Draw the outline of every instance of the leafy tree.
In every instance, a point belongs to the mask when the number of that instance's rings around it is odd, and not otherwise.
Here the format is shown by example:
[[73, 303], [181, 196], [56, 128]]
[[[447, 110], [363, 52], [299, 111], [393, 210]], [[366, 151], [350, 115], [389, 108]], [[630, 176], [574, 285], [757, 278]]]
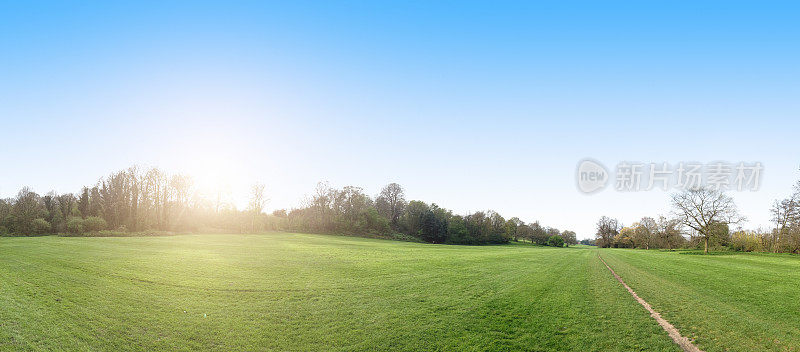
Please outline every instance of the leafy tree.
[[517, 231], [518, 236], [522, 239], [526, 239], [527, 240], [532, 241], [533, 235], [533, 230], [531, 226], [526, 224], [521, 224], [523, 225], [518, 226]]
[[403, 227], [407, 233], [415, 236], [419, 234], [423, 227], [424, 219], [426, 215], [430, 210], [429, 206], [425, 203], [421, 201], [414, 200], [409, 202], [402, 219]]
[[455, 216], [451, 216], [448, 220], [448, 242], [456, 244], [470, 244], [469, 236], [465, 222], [464, 217], [457, 215]]
[[336, 230], [343, 232], [348, 232], [365, 233], [370, 230], [356, 224], [363, 216], [368, 209], [372, 208], [372, 201], [363, 191], [360, 187], [346, 186], [341, 190], [335, 192], [334, 201], [334, 214], [337, 220], [337, 226]]
[[79, 197], [77, 206], [82, 218], [86, 219], [85, 218], [89, 216], [89, 191], [88, 187], [83, 187], [81, 193], [80, 197]]
[[547, 230], [541, 226], [538, 221], [530, 225], [531, 229], [532, 229], [531, 234], [531, 242], [535, 244], [542, 245], [546, 245], [547, 240], [549, 237]]
[[564, 231], [563, 231], [561, 235], [564, 240], [565, 245], [569, 246], [570, 245], [574, 245], [578, 244], [577, 237], [576, 239], [576, 234], [574, 231], [566, 230]]
[[[12, 227], [12, 231], [19, 235], [25, 235], [38, 234], [41, 230], [42, 223], [34, 224], [34, 219], [41, 218], [45, 223], [44, 217], [47, 215], [40, 196], [26, 187], [19, 192], [12, 208], [13, 222]], [[48, 222], [48, 231], [50, 225]]]
[[612, 243], [612, 247], [621, 248], [634, 248], [635, 243], [633, 239], [634, 235], [634, 228], [630, 227], [623, 227], [615, 237]]
[[507, 243], [513, 238], [506, 232], [506, 222], [504, 218], [498, 213], [490, 210], [488, 214], [489, 225], [488, 242], [496, 244]]
[[563, 238], [559, 235], [553, 235], [548, 238], [547, 242], [547, 246], [558, 247], [562, 247], [564, 246], [564, 242]]
[[511, 238], [516, 242], [518, 242], [521, 236], [520, 232], [518, 231], [520, 226], [525, 224], [518, 217], [514, 217], [506, 221], [505, 229], [506, 237]]
[[11, 217], [12, 215], [12, 208], [13, 200], [9, 199], [0, 199], [0, 235], [8, 235], [11, 231], [13, 221]]
[[390, 183], [384, 187], [376, 198], [376, 206], [381, 215], [389, 219], [393, 227], [397, 227], [400, 217], [403, 213], [406, 203], [404, 191], [400, 185], [396, 183]]
[[83, 219], [79, 217], [70, 217], [67, 219], [66, 226], [67, 232], [73, 234], [80, 234], [84, 233], [84, 219]]
[[729, 225], [726, 223], [719, 222], [715, 222], [710, 224], [709, 231], [710, 234], [709, 239], [710, 243], [716, 246], [728, 246], [730, 243], [730, 234]]
[[104, 200], [100, 191], [99, 187], [95, 186], [90, 189], [90, 200], [89, 211], [88, 216], [103, 216], [104, 212]]
[[50, 231], [51, 227], [51, 224], [44, 219], [42, 218], [37, 218], [32, 221], [30, 225], [31, 229], [31, 233], [39, 235], [44, 234]]
[[[103, 177], [93, 187], [82, 187], [78, 196], [68, 193], [58, 195], [51, 191], [43, 198], [25, 187], [15, 199], [0, 200], [0, 234], [32, 235], [48, 232], [55, 233], [64, 231], [75, 234], [111, 229], [117, 231], [161, 230], [166, 231], [193, 231], [199, 228], [237, 232], [287, 229], [310, 232], [386, 235], [398, 230], [428, 242], [441, 243], [480, 244], [503, 243], [524, 238], [545, 245], [549, 234], [558, 234], [556, 229], [544, 229], [537, 223], [531, 227], [518, 218], [506, 219], [495, 211], [477, 212], [461, 216], [435, 204], [429, 205], [421, 201], [406, 202], [404, 192], [400, 185], [393, 183], [385, 186], [374, 200], [365, 194], [361, 188], [352, 186], [336, 189], [323, 182], [317, 184], [316, 193], [305, 199], [302, 206], [289, 211], [277, 210], [268, 215], [263, 212], [266, 200], [263, 185], [255, 185], [247, 208], [241, 211], [231, 204], [223, 202], [217, 191], [217, 197], [206, 198], [194, 189], [191, 179], [184, 175], [170, 175], [157, 168], [142, 170], [135, 166]], [[41, 230], [46, 223], [50, 228]]]
[[52, 232], [57, 232], [57, 222], [53, 221], [57, 216], [60, 218], [60, 209], [58, 205], [58, 196], [53, 190], [41, 198], [41, 201], [44, 207], [45, 212], [44, 219], [50, 223]]
[[58, 204], [61, 216], [62, 216], [62, 220], [66, 220], [68, 217], [73, 215], [73, 210], [75, 203], [75, 196], [70, 193], [66, 193], [58, 196]]
[[91, 216], [83, 220], [83, 226], [85, 231], [91, 232], [95, 232], [107, 229], [107, 224], [105, 220], [101, 217]]
[[423, 213], [422, 220], [421, 229], [419, 230], [418, 235], [423, 241], [434, 243], [442, 243], [446, 241], [448, 231], [447, 226], [447, 214], [434, 203], [428, 210]]

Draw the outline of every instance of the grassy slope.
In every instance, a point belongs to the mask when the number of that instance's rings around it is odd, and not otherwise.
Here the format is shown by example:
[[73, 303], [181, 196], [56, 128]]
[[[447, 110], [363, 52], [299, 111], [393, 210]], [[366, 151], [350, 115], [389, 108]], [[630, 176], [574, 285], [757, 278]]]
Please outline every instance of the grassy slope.
[[742, 254], [705, 256], [653, 251], [604, 249], [599, 252], [615, 270], [636, 292], [679, 329], [683, 335], [695, 338], [697, 346], [707, 351], [800, 351], [800, 260], [797, 256]]
[[429, 245], [343, 237], [280, 233], [264, 235], [207, 235], [139, 238], [0, 238], [0, 349], [109, 349], [132, 350], [167, 349], [325, 350], [414, 349], [513, 350], [677, 350], [675, 346], [639, 305], [635, 303], [595, 258], [596, 250], [539, 248], [520, 245], [480, 247]]

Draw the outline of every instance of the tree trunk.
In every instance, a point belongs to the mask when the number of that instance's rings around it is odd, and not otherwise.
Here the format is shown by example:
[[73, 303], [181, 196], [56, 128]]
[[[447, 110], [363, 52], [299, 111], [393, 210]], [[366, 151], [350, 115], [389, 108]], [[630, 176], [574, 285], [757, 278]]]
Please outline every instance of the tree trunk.
[[708, 237], [705, 237], [705, 242], [704, 240], [705, 246], [704, 253], [707, 254], [708, 254]]

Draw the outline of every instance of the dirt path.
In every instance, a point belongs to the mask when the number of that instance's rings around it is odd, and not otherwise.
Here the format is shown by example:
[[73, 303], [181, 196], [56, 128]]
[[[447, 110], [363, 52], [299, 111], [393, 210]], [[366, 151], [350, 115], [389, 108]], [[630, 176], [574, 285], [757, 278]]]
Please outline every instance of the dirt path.
[[645, 301], [636, 294], [608, 264], [604, 260], [598, 253], [598, 257], [614, 276], [642, 306], [649, 311], [651, 315], [658, 323], [669, 335], [675, 343], [677, 343], [685, 352], [704, 352], [697, 347], [687, 338], [682, 336], [678, 330], [670, 323], [666, 320]]

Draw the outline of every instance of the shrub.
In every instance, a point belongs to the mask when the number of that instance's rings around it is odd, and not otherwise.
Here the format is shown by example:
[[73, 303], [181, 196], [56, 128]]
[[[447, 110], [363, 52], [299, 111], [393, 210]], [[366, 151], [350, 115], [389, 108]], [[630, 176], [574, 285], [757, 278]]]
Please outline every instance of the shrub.
[[43, 234], [47, 233], [48, 230], [50, 230], [51, 226], [49, 222], [42, 218], [35, 218], [31, 223], [31, 228], [34, 234]]
[[78, 217], [70, 217], [67, 221], [66, 227], [68, 232], [72, 234], [81, 234], [84, 232], [85, 226], [84, 221], [82, 218]]
[[563, 247], [564, 245], [564, 241], [562, 237], [558, 235], [553, 235], [548, 238], [547, 242], [547, 246], [558, 247]]
[[107, 222], [102, 218], [94, 216], [90, 217], [87, 217], [83, 222], [84, 229], [89, 232], [94, 232], [104, 230], [107, 228]]

